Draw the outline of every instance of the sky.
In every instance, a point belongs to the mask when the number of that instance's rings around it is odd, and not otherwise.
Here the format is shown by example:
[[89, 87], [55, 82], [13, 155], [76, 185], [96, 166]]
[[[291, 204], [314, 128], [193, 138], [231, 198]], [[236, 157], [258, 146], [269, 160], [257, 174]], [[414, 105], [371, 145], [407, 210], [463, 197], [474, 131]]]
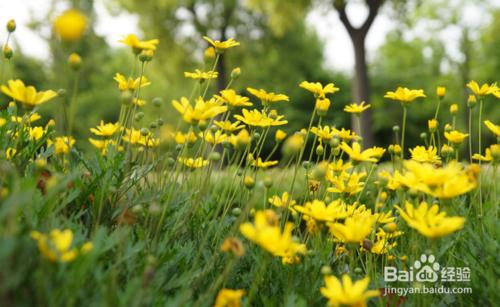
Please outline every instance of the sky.
[[[354, 64], [353, 52], [349, 36], [338, 18], [338, 14], [333, 10], [323, 11], [319, 9], [315, 9], [308, 14], [306, 21], [316, 31], [318, 35], [325, 43], [325, 64], [327, 68], [348, 72], [352, 71]], [[0, 0], [0, 24], [4, 25], [10, 19], [14, 18], [18, 25], [15, 35], [15, 39], [21, 47], [24, 53], [45, 60], [49, 55], [46, 43], [33, 31], [29, 30], [27, 26], [32, 16], [38, 19], [43, 18], [49, 10], [50, 1], [40, 0], [18, 0], [14, 1]], [[117, 41], [124, 35], [131, 33], [140, 33], [137, 16], [123, 12], [110, 14], [104, 4], [104, 0], [96, 0], [96, 7], [97, 17], [96, 32], [105, 37], [107, 42], [114, 47], [121, 46]], [[368, 57], [372, 56], [379, 46], [382, 45], [388, 32], [395, 28], [395, 24], [385, 14], [378, 14], [367, 37], [366, 44]], [[460, 35], [459, 30], [452, 27], [444, 31], [440, 35], [452, 57], [459, 57], [458, 46]], [[368, 13], [367, 9], [361, 4], [352, 4], [347, 7], [348, 16], [354, 25], [360, 25]], [[472, 25], [480, 24], [485, 22], [482, 12], [477, 11], [471, 3], [471, 7], [466, 10], [466, 22]], [[425, 36], [425, 30], [415, 29], [413, 35]], [[6, 37], [5, 31], [0, 31], [0, 42], [4, 42]], [[48, 35], [50, 28], [49, 24], [43, 29], [42, 34]], [[58, 4], [55, 10], [61, 12], [67, 8]], [[500, 0], [490, 0], [495, 5], [500, 6]]]

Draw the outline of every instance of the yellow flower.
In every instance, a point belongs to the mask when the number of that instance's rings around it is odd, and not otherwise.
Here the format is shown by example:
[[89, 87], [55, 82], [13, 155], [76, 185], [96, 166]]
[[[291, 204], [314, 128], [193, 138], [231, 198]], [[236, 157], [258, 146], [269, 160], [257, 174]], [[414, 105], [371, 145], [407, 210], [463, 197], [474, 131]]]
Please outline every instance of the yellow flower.
[[151, 84], [145, 76], [143, 76], [134, 80], [134, 79], [130, 78], [126, 79], [122, 74], [116, 73], [114, 79], [118, 84], [118, 88], [122, 91], [131, 90], [129, 91], [134, 91], [140, 87], [142, 88]]
[[8, 160], [12, 159], [16, 154], [17, 152], [18, 151], [14, 148], [8, 147], [10, 148], [7, 148], [5, 152], [6, 158]]
[[209, 143], [213, 145], [219, 144], [225, 142], [228, 138], [229, 137], [225, 134], [224, 134], [219, 130], [218, 129], [213, 135], [211, 131], [201, 132], [199, 133], [199, 137]]
[[425, 146], [417, 146], [414, 148], [409, 150], [411, 154], [412, 158], [412, 160], [419, 162], [424, 162], [436, 164], [440, 164], [441, 163], [440, 158], [437, 154], [437, 148], [431, 146], [428, 148], [423, 147]]
[[234, 254], [235, 256], [240, 257], [244, 255], [245, 251], [245, 250], [242, 243], [238, 238], [233, 237], [229, 237], [227, 238], [226, 238], [221, 246], [220, 250], [223, 252], [230, 252]]
[[198, 69], [196, 69], [195, 72], [184, 72], [184, 77], [202, 81], [203, 81], [211, 79], [216, 79], [218, 76], [218, 72], [213, 71], [203, 72]]
[[41, 254], [52, 262], [69, 262], [75, 259], [79, 253], [84, 254], [92, 250], [92, 243], [90, 242], [85, 243], [80, 249], [73, 247], [72, 248], [73, 236], [72, 230], [68, 229], [62, 231], [58, 229], [54, 229], [48, 234], [44, 234], [37, 231], [31, 231], [31, 237], [38, 242], [38, 248]]
[[486, 83], [479, 86], [479, 84], [475, 81], [473, 80], [468, 83], [467, 82], [467, 87], [477, 96], [485, 96], [493, 93], [499, 89], [496, 85], [496, 83], [492, 83], [491, 85], [486, 84]]
[[326, 94], [332, 94], [340, 90], [332, 83], [330, 83], [324, 86], [321, 83], [317, 82], [312, 82], [304, 81], [299, 84], [299, 87], [303, 88], [312, 93], [316, 96], [315, 97], [321, 98], [325, 98]]
[[332, 222], [337, 219], [341, 219], [347, 217], [347, 212], [345, 204], [341, 200], [337, 200], [333, 201], [327, 205], [323, 201], [314, 199], [312, 202], [305, 203], [304, 206], [295, 206], [296, 211], [300, 212], [318, 221], [325, 222]]
[[369, 283], [369, 276], [353, 283], [350, 277], [346, 273], [342, 277], [342, 284], [336, 276], [324, 276], [325, 286], [320, 289], [322, 295], [328, 299], [328, 306], [353, 306], [362, 307], [366, 306], [366, 301], [371, 298], [379, 296], [379, 290], [367, 290]]
[[435, 119], [432, 119], [428, 120], [428, 128], [430, 132], [432, 132], [436, 131], [436, 130], [438, 126], [438, 121]]
[[133, 34], [129, 34], [121, 40], [118, 42], [120, 42], [133, 48], [134, 53], [138, 54], [143, 50], [148, 50], [155, 51], [159, 43], [159, 39], [155, 39], [144, 41], [140, 41], [137, 36]]
[[213, 40], [206, 36], [204, 36], [203, 39], [204, 39], [208, 42], [215, 48], [218, 53], [222, 53], [227, 49], [238, 46], [241, 44], [232, 38], [229, 38], [229, 39], [225, 41]]
[[8, 121], [4, 118], [0, 117], [0, 127], [3, 127], [7, 122]]
[[436, 90], [436, 93], [438, 97], [444, 97], [446, 93], [446, 88], [442, 86], [438, 86]]
[[328, 126], [319, 126], [317, 127], [312, 127], [311, 130], [312, 133], [319, 137], [319, 141], [321, 142], [325, 141], [327, 142], [333, 138], [336, 134], [336, 132]]
[[211, 47], [206, 48], [204, 52], [204, 55], [205, 59], [215, 59], [216, 55], [216, 52], [214, 47], [210, 46]]
[[[27, 119], [26, 117], [11, 116], [11, 121], [16, 123], [20, 124], [24, 122], [25, 124], [29, 124], [39, 120], [41, 117], [38, 113], [34, 112], [35, 113], [31, 113], [29, 117]], [[24, 119], [22, 118], [24, 117]]]
[[217, 296], [215, 303], [213, 307], [240, 307], [241, 305], [241, 299], [244, 295], [246, 291], [239, 289], [240, 290], [225, 289], [225, 288], [220, 290]]
[[31, 109], [52, 99], [57, 96], [57, 93], [51, 90], [45, 91], [37, 91], [34, 86], [25, 86], [22, 80], [17, 79], [17, 80], [8, 80], [8, 86], [2, 85], [1, 88], [2, 92], [16, 101], [22, 104], [26, 108]]
[[343, 142], [340, 146], [341, 149], [347, 154], [348, 154], [352, 161], [357, 162], [377, 162], [377, 159], [374, 158], [374, 154], [373, 150], [368, 149], [363, 151], [361, 151], [361, 147], [358, 142], [353, 142], [351, 148], [347, 143]]
[[339, 159], [335, 162], [331, 162], [328, 166], [329, 171], [330, 171], [333, 173], [337, 173], [339, 174], [346, 171], [351, 168], [352, 168], [352, 164], [348, 162], [346, 163], [341, 159]]
[[137, 98], [134, 97], [132, 101], [133, 104], [139, 107], [141, 107], [147, 104], [146, 100]]
[[361, 113], [367, 109], [371, 107], [371, 105], [369, 104], [365, 106], [365, 102], [364, 101], [360, 104], [352, 103], [352, 104], [345, 106], [344, 111], [348, 113], [360, 114]]
[[177, 132], [176, 133], [174, 138], [176, 144], [185, 144], [186, 142], [192, 144], [193, 144], [196, 142], [197, 138], [195, 134], [191, 131], [185, 134], [179, 131]]
[[255, 160], [251, 154], [250, 154], [248, 158], [251, 163], [252, 166], [259, 168], [265, 169], [269, 167], [277, 165], [280, 162], [278, 161], [266, 161], [264, 162], [261, 157], [259, 157], [256, 159]]
[[73, 9], [69, 9], [63, 13], [54, 20], [53, 27], [55, 31], [63, 40], [68, 41], [75, 41], [80, 39], [84, 32], [87, 26], [87, 18], [79, 10]]
[[250, 126], [264, 127], [284, 125], [289, 121], [283, 120], [284, 116], [282, 115], [278, 115], [273, 118], [269, 117], [263, 110], [262, 112], [256, 109], [249, 111], [246, 109], [242, 109], [242, 115], [233, 115], [236, 119]]
[[409, 89], [405, 87], [398, 87], [395, 92], [390, 91], [386, 93], [387, 94], [383, 97], [386, 98], [399, 101], [403, 104], [407, 104], [420, 97], [426, 97], [423, 90], [417, 90]]
[[30, 140], [32, 140], [37, 141], [41, 139], [45, 133], [45, 129], [37, 126], [38, 127], [28, 127], [28, 133]]
[[485, 155], [483, 156], [477, 153], [472, 156], [472, 159], [486, 162], [490, 162], [498, 160], [498, 157], [500, 157], [500, 145], [496, 144], [492, 144], [489, 148], [486, 148], [485, 153]]
[[230, 106], [234, 107], [251, 106], [252, 106], [252, 103], [250, 102], [248, 97], [237, 95], [235, 91], [231, 89], [225, 89], [227, 90], [222, 90], [219, 97], [219, 95], [215, 95], [215, 97], [223, 101]]
[[461, 144], [468, 135], [469, 134], [462, 133], [456, 130], [452, 130], [454, 131], [446, 132], [444, 134], [446, 138], [446, 139], [452, 143], [457, 144]]
[[305, 142], [305, 138], [303, 134], [296, 132], [288, 138], [286, 140], [283, 145], [282, 150], [283, 153], [287, 156], [300, 152], [301, 148], [303, 147]]
[[253, 95], [261, 100], [264, 105], [281, 101], [289, 101], [289, 97], [283, 94], [278, 94], [271, 92], [266, 92], [265, 90], [261, 89], [258, 90], [253, 88], [247, 88], [247, 91]]
[[330, 223], [329, 225], [330, 233], [336, 237], [336, 238], [345, 243], [359, 243], [363, 241], [372, 231], [372, 227], [376, 220], [376, 216], [365, 214], [358, 214], [346, 218], [343, 223]]
[[245, 129], [243, 129], [236, 135], [232, 135], [229, 137], [229, 141], [234, 147], [236, 149], [240, 150], [246, 148], [246, 146], [250, 143], [251, 139], [249, 132]]
[[354, 172], [351, 174], [344, 172], [338, 175], [333, 175], [332, 173], [328, 172], [326, 176], [328, 181], [333, 185], [327, 189], [328, 192], [335, 193], [342, 193], [350, 195], [354, 195], [362, 190], [364, 186], [364, 182], [360, 180], [365, 177], [367, 173], [361, 172], [363, 173]]
[[465, 222], [465, 219], [461, 217], [447, 217], [444, 211], [439, 212], [439, 207], [436, 203], [430, 207], [426, 202], [421, 202], [418, 208], [414, 208], [412, 204], [406, 201], [405, 207], [405, 211], [396, 205], [395, 207], [399, 210], [401, 217], [405, 220], [409, 227], [413, 228], [426, 237], [434, 239], [444, 236], [462, 229]]
[[114, 140], [98, 140], [90, 138], [89, 137], [89, 142], [96, 148], [100, 150], [102, 155], [107, 155], [109, 147], [113, 147], [117, 149], [117, 151], [122, 151], [124, 150], [123, 146], [121, 146], [117, 147], [117, 142]]
[[154, 137], [151, 133], [152, 132], [149, 132], [145, 135], [142, 134], [140, 130], [138, 130], [133, 128], [131, 129], [126, 129], [125, 132], [126, 133], [122, 136], [122, 140], [133, 145], [137, 145], [145, 147], [157, 147], [159, 144], [159, 139]]
[[90, 128], [90, 132], [98, 136], [108, 137], [113, 136], [118, 130], [119, 132], [120, 127], [119, 123], [108, 123], [104, 124], [104, 123], [101, 119], [100, 125], [99, 125], [95, 128]]
[[452, 104], [450, 107], [450, 112], [452, 115], [457, 113], [458, 111], [458, 104]]
[[335, 129], [337, 128], [332, 127], [332, 131], [334, 131], [334, 135], [341, 139], [345, 141], [356, 140], [360, 139], [358, 138], [360, 137], [356, 135], [355, 132], [352, 132], [343, 128], [340, 129], [342, 130]]
[[270, 253], [275, 256], [281, 257], [284, 264], [290, 264], [299, 262], [298, 254], [306, 254], [306, 246], [303, 244], [295, 242], [292, 237], [293, 223], [287, 222], [282, 232], [279, 224], [278, 217], [272, 210], [266, 210], [264, 211], [256, 211], [254, 224], [248, 222], [240, 225], [240, 231], [244, 237], [258, 245]]
[[178, 161], [183, 164], [187, 167], [193, 169], [201, 168], [207, 166], [209, 163], [209, 161], [204, 159], [200, 157], [196, 158], [197, 159], [180, 157], [179, 156]]
[[225, 121], [214, 121], [214, 124], [221, 129], [228, 133], [232, 133], [245, 127], [244, 125], [239, 125], [241, 121], [237, 121], [233, 123], [227, 120]]
[[274, 206], [280, 208], [286, 209], [288, 206], [288, 208], [294, 215], [298, 212], [295, 209], [296, 201], [291, 198], [288, 192], [284, 192], [281, 196], [275, 195], [268, 199], [268, 202]]
[[283, 130], [279, 129], [275, 132], [275, 138], [276, 142], [281, 142], [286, 138], [287, 134]]
[[493, 124], [491, 121], [487, 120], [483, 122], [484, 123], [490, 131], [494, 133], [497, 137], [500, 137], [500, 126], [498, 125]]
[[406, 170], [403, 174], [395, 173], [395, 180], [400, 184], [410, 189], [421, 192], [440, 199], [449, 199], [467, 193], [476, 187], [477, 183], [477, 179], [469, 176], [466, 170], [457, 162], [451, 162], [443, 167], [436, 167], [428, 163], [421, 163], [409, 160], [404, 162], [404, 166]]
[[316, 101], [315, 105], [315, 109], [318, 113], [320, 115], [324, 115], [328, 111], [331, 104], [331, 101], [327, 98], [318, 98]]
[[382, 157], [385, 152], [385, 148], [384, 150], [383, 148], [374, 146], [375, 147], [368, 148], [368, 149], [364, 151], [368, 153], [366, 154], [369, 155], [373, 158], [377, 159], [377, 161]]
[[68, 154], [75, 143], [75, 139], [71, 136], [63, 136], [59, 137], [56, 137], [54, 141], [50, 140], [47, 142], [49, 146], [53, 146], [55, 154]]
[[183, 116], [183, 120], [188, 123], [192, 124], [196, 124], [202, 121], [213, 118], [219, 114], [223, 113], [227, 111], [227, 106], [222, 106], [220, 102], [216, 101], [215, 99], [211, 99], [207, 101], [200, 97], [196, 99], [194, 106], [190, 103], [188, 99], [183, 96], [180, 101], [174, 100], [173, 99], [172, 104], [177, 111]]

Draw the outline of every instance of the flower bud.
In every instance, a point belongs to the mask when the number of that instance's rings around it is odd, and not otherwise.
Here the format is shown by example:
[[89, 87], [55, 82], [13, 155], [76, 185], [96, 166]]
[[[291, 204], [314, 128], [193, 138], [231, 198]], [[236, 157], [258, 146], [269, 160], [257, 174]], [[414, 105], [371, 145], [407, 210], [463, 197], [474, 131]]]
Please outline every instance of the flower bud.
[[339, 138], [336, 136], [335, 136], [331, 139], [330, 139], [329, 143], [331, 147], [335, 148], [339, 146], [340, 142]]
[[162, 103], [162, 98], [158, 97], [156, 97], [152, 100], [152, 104], [156, 107], [160, 107]]
[[420, 138], [424, 140], [427, 138], [427, 133], [423, 132], [420, 134]]
[[147, 136], [149, 134], [149, 130], [146, 128], [141, 128], [140, 130], [140, 134], [143, 136]]
[[68, 63], [72, 70], [73, 69], [75, 71], [79, 70], [81, 68], [82, 62], [82, 58], [77, 53], [73, 53], [69, 56], [68, 61]]
[[16, 23], [14, 19], [12, 19], [8, 21], [6, 26], [7, 30], [9, 33], [13, 33], [16, 29]]
[[446, 88], [442, 86], [438, 86], [436, 90], [436, 92], [437, 96], [441, 98], [445, 96], [446, 92]]
[[210, 60], [210, 59], [214, 59], [216, 56], [216, 52], [214, 47], [207, 47], [209, 48], [205, 49], [204, 54], [205, 59]]
[[457, 113], [458, 111], [458, 104], [452, 104], [450, 107], [450, 113], [453, 115]]
[[139, 60], [142, 62], [147, 62], [151, 61], [154, 55], [154, 52], [151, 50], [143, 50], [139, 55]]
[[316, 155], [321, 156], [319, 155], [323, 155], [324, 151], [324, 148], [320, 143], [316, 148], [315, 153], [316, 151]]
[[331, 103], [329, 99], [327, 98], [319, 98], [316, 100], [315, 107], [315, 108], [319, 116], [322, 116], [326, 115], [327, 111], [329, 110]]
[[239, 216], [242, 212], [242, 210], [241, 209], [236, 207], [237, 208], [233, 208], [232, 211], [232, 215], [237, 216]]
[[201, 131], [205, 131], [206, 130], [208, 125], [207, 122], [208, 121], [202, 120], [198, 123], [198, 127]]
[[435, 119], [430, 119], [432, 120], [428, 120], [428, 128], [431, 133], [435, 132], [438, 126], [438, 121]]
[[387, 224], [383, 226], [384, 231], [391, 233], [397, 230], [397, 224], [393, 222]]
[[394, 131], [392, 132], [399, 132], [400, 128], [398, 125], [394, 125], [396, 126], [393, 126], [392, 130]]
[[332, 274], [332, 270], [330, 266], [328, 265], [326, 265], [322, 267], [321, 270], [321, 274], [325, 275], [329, 275]]
[[137, 122], [141, 121], [144, 117], [144, 113], [143, 112], [139, 112], [134, 115], [134, 120]]
[[220, 153], [215, 151], [213, 152], [211, 152], [208, 157], [208, 161], [209, 160], [213, 162], [217, 162], [220, 161], [221, 157]]
[[132, 103], [133, 99], [133, 94], [129, 91], [125, 91], [121, 93], [121, 100], [122, 104], [126, 105], [130, 105]]
[[157, 121], [157, 125], [161, 127], [162, 126], [164, 125], [164, 120], [162, 118], [158, 118]]
[[279, 129], [278, 129], [275, 134], [275, 139], [277, 143], [281, 142], [285, 139], [287, 135], [283, 130]]
[[57, 92], [57, 95], [60, 97], [64, 97], [68, 94], [67, 93], [66, 89], [61, 88], [61, 90], [60, 88]]
[[270, 188], [272, 187], [273, 183], [273, 179], [270, 177], [266, 177], [264, 180], [264, 186], [269, 189]]
[[246, 188], [250, 190], [254, 188], [255, 184], [255, 183], [254, 179], [250, 176], [246, 176], [243, 181], [244, 184]]
[[236, 79], [240, 76], [241, 72], [241, 71], [240, 67], [238, 67], [234, 68], [231, 72], [231, 77], [232, 79]]
[[452, 126], [450, 124], [446, 124], [444, 128], [444, 129], [446, 132], [450, 132], [450, 131], [454, 130]]
[[3, 49], [3, 54], [6, 59], [11, 59], [13, 55], [13, 50], [7, 45], [5, 45]]
[[476, 96], [472, 95], [469, 95], [468, 99], [467, 104], [469, 108], [474, 108], [477, 103], [477, 101]]
[[302, 163], [302, 167], [305, 169], [310, 169], [312, 165], [312, 163], [308, 161], [303, 161]]
[[149, 127], [151, 127], [149, 128], [153, 130], [156, 129], [158, 127], [156, 122], [151, 122]]

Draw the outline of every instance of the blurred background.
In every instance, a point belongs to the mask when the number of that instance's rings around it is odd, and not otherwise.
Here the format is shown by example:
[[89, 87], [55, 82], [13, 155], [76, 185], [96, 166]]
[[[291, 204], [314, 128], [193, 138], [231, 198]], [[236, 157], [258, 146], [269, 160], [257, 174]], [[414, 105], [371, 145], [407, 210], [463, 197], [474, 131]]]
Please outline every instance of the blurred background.
[[[385, 100], [382, 95], [398, 86], [424, 89], [428, 98], [413, 103], [409, 108], [408, 145], [422, 144], [419, 135], [427, 129], [427, 120], [433, 117], [437, 101], [435, 90], [437, 84], [448, 88], [439, 121], [442, 127], [451, 120], [448, 109], [453, 102], [460, 106], [457, 125], [460, 131], [467, 131], [466, 83], [473, 78], [481, 83], [500, 81], [500, 1], [430, 0], [359, 0], [62, 0], [0, 0], [0, 25], [13, 18], [17, 21], [17, 29], [9, 43], [15, 52], [10, 65], [3, 57], [1, 64], [5, 70], [2, 83], [11, 78], [18, 78], [41, 89], [66, 89], [71, 94], [74, 74], [67, 65], [68, 55], [75, 51], [82, 56], [83, 62], [78, 89], [78, 101], [74, 131], [77, 137], [86, 139], [90, 134], [88, 129], [102, 120], [117, 121], [120, 104], [120, 95], [113, 77], [117, 71], [127, 76], [130, 72], [134, 58], [129, 48], [117, 42], [131, 32], [143, 39], [160, 38], [160, 44], [153, 61], [147, 68], [146, 75], [153, 83], [142, 92], [148, 102], [154, 97], [164, 98], [160, 114], [170, 126], [175, 126], [177, 115], [169, 103], [173, 99], [190, 95], [193, 82], [184, 78], [183, 72], [204, 68], [203, 53], [208, 44], [201, 37], [207, 35], [215, 39], [235, 38], [242, 44], [224, 55], [218, 69], [223, 84], [234, 67], [241, 67], [242, 74], [233, 87], [244, 95], [247, 86], [288, 94], [292, 101], [279, 106], [289, 121], [288, 132], [307, 126], [314, 104], [311, 95], [297, 86], [303, 80], [335, 83], [342, 90], [333, 96], [327, 122], [338, 127], [351, 127], [351, 118], [341, 110], [347, 104], [364, 100], [373, 106], [363, 119], [363, 135], [367, 144], [387, 145], [394, 142], [392, 126], [400, 123], [402, 109], [397, 102]], [[63, 41], [53, 32], [53, 21], [71, 7], [80, 11], [88, 18], [84, 35], [76, 41]], [[492, 97], [485, 102], [485, 117], [499, 124], [500, 112], [497, 100]], [[42, 106], [41, 113], [58, 118], [60, 111], [60, 99]], [[146, 115], [158, 117], [159, 111], [150, 104], [144, 108]], [[0, 33], [0, 43], [4, 44], [8, 32], [2, 29]], [[0, 103], [3, 107], [10, 100], [5, 96], [0, 96]], [[485, 134], [486, 145], [494, 140], [491, 134]]]

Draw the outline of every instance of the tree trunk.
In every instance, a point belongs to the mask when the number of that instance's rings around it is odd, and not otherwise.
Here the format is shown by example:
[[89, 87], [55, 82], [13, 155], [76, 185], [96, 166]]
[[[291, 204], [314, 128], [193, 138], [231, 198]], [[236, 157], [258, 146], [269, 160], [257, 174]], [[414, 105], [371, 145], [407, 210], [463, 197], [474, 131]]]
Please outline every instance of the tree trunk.
[[[355, 55], [355, 65], [354, 84], [352, 88], [354, 99], [356, 103], [360, 103], [363, 101], [370, 103], [370, 91], [366, 59], [365, 38], [364, 33], [359, 32], [355, 32], [351, 37]], [[355, 132], [363, 137], [363, 147], [371, 147], [374, 143], [372, 127], [372, 109], [370, 108], [361, 113], [360, 121], [361, 127], [358, 127], [357, 120], [355, 115], [352, 116], [352, 128]]]
[[[366, 59], [365, 38], [377, 15], [378, 11], [384, 0], [364, 0], [369, 9], [368, 17], [360, 27], [354, 27], [347, 16], [346, 9], [347, 2], [342, 0], [334, 1], [334, 8], [338, 11], [340, 20], [346, 29], [352, 42], [355, 56], [355, 65], [353, 85], [353, 97], [356, 103], [360, 103], [363, 101], [370, 104], [370, 97], [368, 73]], [[360, 127], [357, 126], [357, 120], [353, 115], [352, 120], [352, 129], [363, 138], [363, 147], [369, 147], [373, 146], [374, 142], [372, 127], [372, 109], [368, 109], [361, 113], [360, 122]]]

